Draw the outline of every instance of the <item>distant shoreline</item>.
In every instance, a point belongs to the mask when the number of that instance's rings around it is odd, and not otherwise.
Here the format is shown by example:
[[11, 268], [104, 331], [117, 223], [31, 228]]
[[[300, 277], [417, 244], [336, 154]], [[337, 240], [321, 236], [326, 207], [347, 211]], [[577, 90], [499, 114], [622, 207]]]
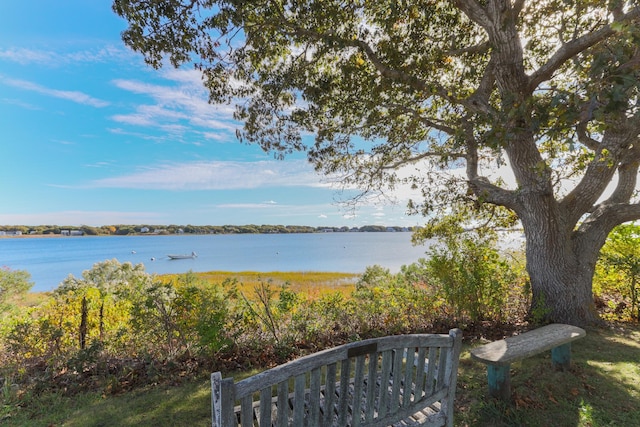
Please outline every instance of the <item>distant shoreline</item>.
[[[86, 237], [84, 236], [66, 236], [59, 234], [39, 234], [35, 235], [27, 234], [24, 234], [20, 235], [0, 235], [0, 239], [7, 239], [34, 238], [51, 238], [72, 237]], [[109, 236], [104, 236], [107, 237]]]

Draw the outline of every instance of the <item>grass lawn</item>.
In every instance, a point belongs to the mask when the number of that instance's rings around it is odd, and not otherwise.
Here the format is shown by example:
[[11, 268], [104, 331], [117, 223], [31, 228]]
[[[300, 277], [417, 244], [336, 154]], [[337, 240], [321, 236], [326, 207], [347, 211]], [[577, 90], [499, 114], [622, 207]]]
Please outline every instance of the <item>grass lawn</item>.
[[[626, 324], [608, 328], [588, 330], [586, 337], [573, 343], [573, 366], [569, 372], [556, 372], [551, 369], [550, 354], [542, 354], [512, 365], [512, 381], [513, 402], [508, 405], [488, 398], [484, 365], [471, 360], [468, 342], [464, 348], [459, 371], [455, 426], [578, 426], [585, 427], [608, 426], [640, 427], [640, 326]], [[66, 398], [53, 395], [41, 396], [11, 418], [0, 420], [0, 425], [9, 426], [184, 426], [194, 427], [210, 425], [210, 394], [208, 377], [186, 382], [179, 386], [149, 388], [117, 396], [105, 396], [95, 393]]]

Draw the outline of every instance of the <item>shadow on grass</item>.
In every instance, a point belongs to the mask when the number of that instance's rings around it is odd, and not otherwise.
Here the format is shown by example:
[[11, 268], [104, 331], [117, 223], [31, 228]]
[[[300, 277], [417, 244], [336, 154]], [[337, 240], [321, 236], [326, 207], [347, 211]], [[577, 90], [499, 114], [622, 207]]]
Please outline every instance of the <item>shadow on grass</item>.
[[573, 343], [572, 368], [566, 372], [556, 372], [551, 367], [550, 354], [545, 353], [511, 365], [512, 403], [503, 403], [488, 396], [485, 366], [470, 359], [468, 351], [464, 353], [460, 365], [455, 426], [556, 426], [561, 427], [640, 426], [640, 326], [627, 326], [623, 328], [599, 329], [588, 330], [585, 338]]

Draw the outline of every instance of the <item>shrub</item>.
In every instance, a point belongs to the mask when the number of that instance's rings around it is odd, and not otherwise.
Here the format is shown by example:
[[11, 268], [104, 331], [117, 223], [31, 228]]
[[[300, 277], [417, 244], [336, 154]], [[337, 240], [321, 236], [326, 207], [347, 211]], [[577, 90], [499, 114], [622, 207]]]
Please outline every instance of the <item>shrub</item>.
[[594, 278], [594, 292], [600, 299], [606, 294], [608, 298], [607, 302], [610, 306], [610, 316], [621, 319], [630, 318], [640, 321], [640, 226], [633, 223], [619, 225], [611, 232], [601, 252]]
[[518, 273], [513, 267], [500, 253], [496, 247], [496, 237], [491, 234], [474, 234], [460, 233], [439, 238], [440, 244], [431, 247], [427, 261], [423, 262], [426, 268], [426, 275], [430, 281], [429, 285], [434, 288], [434, 292], [445, 300], [453, 315], [458, 319], [467, 319], [473, 322], [484, 320], [503, 320], [510, 290], [518, 279]]
[[6, 267], [2, 267], [0, 270], [0, 321], [4, 315], [16, 309], [15, 300], [25, 295], [30, 290], [33, 285], [30, 275], [27, 271], [21, 270], [12, 270]]

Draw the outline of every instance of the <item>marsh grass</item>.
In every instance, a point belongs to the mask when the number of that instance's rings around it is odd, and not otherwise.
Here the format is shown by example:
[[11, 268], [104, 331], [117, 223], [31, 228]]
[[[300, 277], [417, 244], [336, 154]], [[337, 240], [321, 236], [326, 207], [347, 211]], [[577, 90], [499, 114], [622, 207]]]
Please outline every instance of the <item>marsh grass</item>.
[[[359, 274], [331, 272], [258, 272], [250, 271], [240, 272], [210, 271], [192, 273], [197, 277], [211, 283], [221, 283], [227, 280], [235, 280], [238, 290], [246, 294], [250, 294], [262, 283], [270, 283], [276, 286], [287, 285], [290, 291], [303, 292], [311, 298], [316, 298], [324, 294], [339, 291], [346, 295], [350, 294], [355, 289], [355, 283], [360, 276]], [[170, 280], [178, 275], [164, 275], [163, 278]]]
[[[557, 372], [551, 369], [550, 355], [546, 353], [512, 364], [512, 403], [503, 403], [487, 396], [485, 365], [470, 360], [469, 349], [481, 342], [466, 343], [460, 364], [456, 405], [455, 425], [460, 427], [475, 426], [556, 426], [561, 427], [640, 426], [640, 326], [632, 324], [588, 331], [584, 339], [574, 342], [572, 354], [573, 366], [568, 372]], [[67, 398], [51, 394], [32, 399], [32, 404], [0, 423], [7, 426], [66, 426], [71, 427], [90, 426], [210, 426], [210, 391], [208, 378], [197, 378], [173, 387], [151, 387], [116, 396], [104, 396], [98, 393], [89, 393]], [[256, 372], [226, 373], [238, 380]]]

